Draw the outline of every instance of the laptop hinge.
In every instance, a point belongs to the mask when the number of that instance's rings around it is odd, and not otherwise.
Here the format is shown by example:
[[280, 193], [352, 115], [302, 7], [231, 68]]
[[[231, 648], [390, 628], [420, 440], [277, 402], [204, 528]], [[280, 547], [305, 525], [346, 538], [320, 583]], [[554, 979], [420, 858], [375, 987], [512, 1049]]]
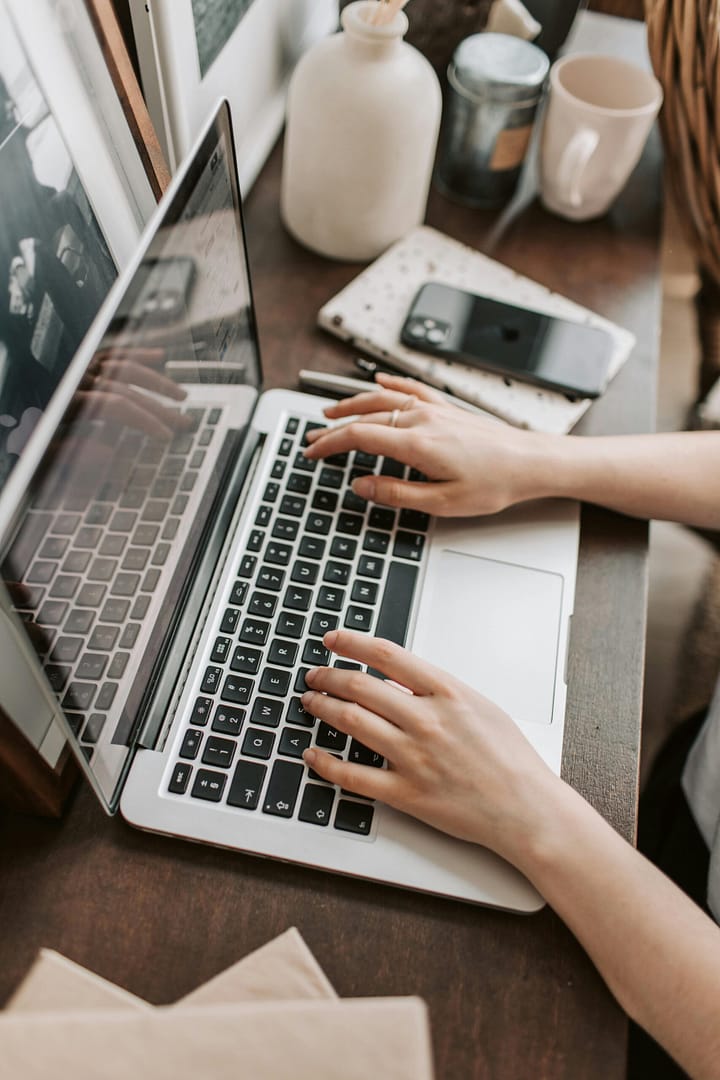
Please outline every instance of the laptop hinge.
[[188, 641], [179, 672], [177, 665], [167, 668], [158, 681], [153, 699], [135, 744], [139, 748], [161, 750], [171, 727], [209, 614], [245, 507], [266, 437], [254, 431], [249, 436], [234, 469], [215, 525], [199, 566], [183, 612], [173, 634], [176, 642]]

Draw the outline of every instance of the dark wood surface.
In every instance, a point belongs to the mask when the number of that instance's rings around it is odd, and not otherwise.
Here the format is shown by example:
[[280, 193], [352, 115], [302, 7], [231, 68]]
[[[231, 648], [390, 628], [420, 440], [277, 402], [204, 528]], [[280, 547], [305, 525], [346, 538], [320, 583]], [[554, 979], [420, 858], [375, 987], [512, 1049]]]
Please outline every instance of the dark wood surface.
[[[525, 918], [136, 832], [117, 819], [106, 818], [88, 789], [81, 787], [67, 816], [56, 822], [4, 815], [0, 820], [0, 996], [6, 997], [25, 973], [39, 946], [52, 947], [154, 1003], [169, 1003], [292, 924], [298, 927], [341, 996], [420, 994], [429, 1004], [438, 1080], [550, 1078], [608, 1080], [624, 1076], [626, 1021], [578, 944], [550, 910]], [[576, 605], [570, 652], [568, 713], [563, 773], [627, 838], [634, 832], [644, 634], [646, 526], [599, 510], [584, 511]], [[652, 426], [659, 317], [659, 240], [660, 202], [658, 144], [652, 141], [626, 191], [606, 219], [587, 225], [569, 225], [532, 204], [507, 232], [493, 254], [502, 261], [630, 328], [639, 341], [628, 364], [582, 424], [581, 433], [644, 431]], [[298, 247], [284, 232], [277, 215], [280, 159], [276, 151], [247, 203], [248, 234], [264, 360], [270, 385], [293, 385], [300, 366], [350, 371], [352, 355], [345, 346], [314, 328], [317, 309], [358, 271], [356, 266], [325, 261]], [[493, 219], [455, 206], [432, 194], [428, 222], [471, 244], [482, 248]]]

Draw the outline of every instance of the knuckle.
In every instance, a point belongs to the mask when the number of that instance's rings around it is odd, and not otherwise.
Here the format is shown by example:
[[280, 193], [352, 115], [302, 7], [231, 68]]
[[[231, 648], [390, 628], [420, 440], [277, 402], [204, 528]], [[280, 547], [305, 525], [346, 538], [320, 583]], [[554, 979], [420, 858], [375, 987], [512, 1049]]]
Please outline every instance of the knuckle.
[[376, 649], [376, 656], [379, 663], [387, 662], [391, 662], [393, 657], [397, 655], [398, 647], [392, 642], [387, 639], [380, 638], [375, 641]]
[[346, 687], [350, 694], [355, 698], [360, 695], [365, 680], [364, 679], [362, 673], [355, 672], [351, 672], [346, 681]]

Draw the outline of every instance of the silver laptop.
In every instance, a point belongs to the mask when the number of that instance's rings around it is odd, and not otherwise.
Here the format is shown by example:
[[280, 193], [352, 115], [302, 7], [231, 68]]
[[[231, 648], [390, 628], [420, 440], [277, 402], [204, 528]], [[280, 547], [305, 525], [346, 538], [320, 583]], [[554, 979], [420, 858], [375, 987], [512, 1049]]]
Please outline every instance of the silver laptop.
[[[458, 676], [506, 708], [554, 771], [560, 768], [566, 695], [565, 665], [577, 559], [577, 505], [557, 500], [529, 505], [482, 521], [432, 521], [422, 514], [368, 505], [349, 489], [352, 478], [362, 472], [404, 473], [399, 463], [356, 452], [314, 464], [302, 456], [305, 432], [323, 420], [323, 399], [287, 390], [261, 391], [261, 371], [228, 109], [222, 104], [178, 173], [152, 221], [132, 266], [120, 277], [79, 352], [39, 404], [17, 365], [0, 410], [12, 420], [0, 443], [3, 591], [1, 680], [7, 688], [19, 686], [30, 674], [106, 809], [141, 828], [492, 906], [530, 912], [543, 902], [523, 876], [493, 854], [448, 837], [386, 807], [332, 787], [303, 765], [302, 752], [314, 743], [361, 764], [388, 767], [374, 752], [306, 714], [300, 703], [307, 667], [348, 661], [328, 655], [321, 641], [326, 630], [345, 625], [394, 639]], [[167, 394], [175, 385], [186, 394], [180, 403]]]

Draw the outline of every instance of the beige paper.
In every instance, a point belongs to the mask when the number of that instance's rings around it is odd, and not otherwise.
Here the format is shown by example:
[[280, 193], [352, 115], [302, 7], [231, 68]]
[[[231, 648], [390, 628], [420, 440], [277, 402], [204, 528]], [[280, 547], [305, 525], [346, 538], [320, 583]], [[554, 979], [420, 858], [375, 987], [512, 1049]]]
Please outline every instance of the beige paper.
[[[228, 1004], [254, 1000], [335, 999], [337, 995], [297, 929], [291, 928], [270, 942], [256, 950], [182, 999], [183, 1004], [204, 1005], [216, 1003]], [[99, 1009], [151, 1009], [146, 1002], [51, 950], [42, 949], [25, 979], [7, 1004], [6, 1010], [36, 1012]]]
[[176, 1007], [134, 1012], [94, 1012], [91, 1025], [80, 1013], [0, 1014], [0, 1077], [39, 1080], [72, 1078], [76, 1080], [123, 1080], [135, 1076], [164, 1080], [195, 1080], [199, 1077], [231, 1080], [431, 1080], [432, 1068], [429, 1029], [425, 1004], [417, 998], [378, 998], [336, 1001], [257, 1003], [207, 1008]]

